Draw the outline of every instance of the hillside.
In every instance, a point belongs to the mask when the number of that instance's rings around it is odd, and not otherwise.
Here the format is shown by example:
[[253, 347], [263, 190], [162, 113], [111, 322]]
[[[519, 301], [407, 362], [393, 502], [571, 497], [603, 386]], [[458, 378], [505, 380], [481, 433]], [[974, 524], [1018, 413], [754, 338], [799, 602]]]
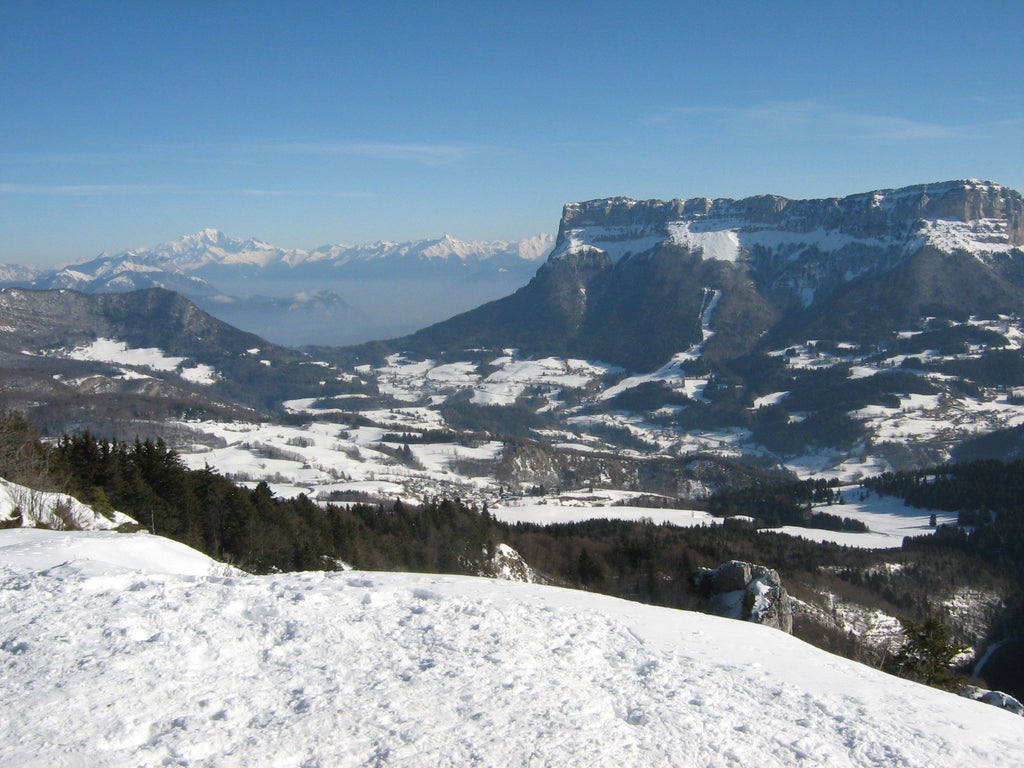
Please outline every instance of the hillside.
[[191, 415], [237, 418], [279, 409], [282, 398], [320, 390], [321, 378], [302, 353], [272, 344], [215, 319], [178, 294], [158, 288], [121, 294], [84, 294], [70, 290], [46, 291], [0, 288], [0, 368], [6, 376], [1, 398], [6, 408], [31, 408], [52, 431], [71, 430], [99, 422], [109, 428], [126, 419], [158, 420]]
[[[244, 576], [152, 535], [0, 530], [0, 625], [6, 669], [1, 683], [7, 716], [0, 723], [0, 763], [23, 766], [156, 764], [207, 765], [291, 765], [638, 765], [1017, 766], [1023, 759], [1024, 719], [989, 706], [907, 682], [819, 651], [776, 630], [697, 614], [650, 607], [580, 592], [476, 578], [356, 572]], [[149, 565], [139, 570], [139, 551]]]

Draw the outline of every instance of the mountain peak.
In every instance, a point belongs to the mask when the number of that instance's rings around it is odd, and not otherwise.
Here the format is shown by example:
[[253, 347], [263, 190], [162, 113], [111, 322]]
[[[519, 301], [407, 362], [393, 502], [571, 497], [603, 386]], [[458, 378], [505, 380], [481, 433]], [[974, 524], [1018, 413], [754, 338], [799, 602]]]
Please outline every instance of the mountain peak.
[[206, 227], [192, 234], [184, 236], [176, 240], [164, 244], [164, 246], [173, 246], [179, 244], [186, 244], [191, 247], [202, 246], [223, 246], [233, 241], [240, 242], [228, 236], [220, 230], [216, 228]]
[[218, 242], [225, 237], [224, 235], [219, 229], [213, 228], [204, 228], [195, 236], [209, 241]]

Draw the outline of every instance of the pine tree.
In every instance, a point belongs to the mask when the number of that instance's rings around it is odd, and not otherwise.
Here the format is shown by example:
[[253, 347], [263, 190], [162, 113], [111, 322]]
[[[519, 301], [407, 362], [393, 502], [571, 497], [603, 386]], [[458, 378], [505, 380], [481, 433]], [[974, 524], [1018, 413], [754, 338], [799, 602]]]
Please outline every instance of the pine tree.
[[905, 637], [904, 645], [892, 656], [897, 673], [904, 677], [936, 687], [951, 690], [958, 688], [962, 682], [952, 669], [956, 657], [968, 649], [953, 642], [945, 625], [939, 616], [930, 610], [928, 615], [920, 622], [904, 617], [898, 617]]

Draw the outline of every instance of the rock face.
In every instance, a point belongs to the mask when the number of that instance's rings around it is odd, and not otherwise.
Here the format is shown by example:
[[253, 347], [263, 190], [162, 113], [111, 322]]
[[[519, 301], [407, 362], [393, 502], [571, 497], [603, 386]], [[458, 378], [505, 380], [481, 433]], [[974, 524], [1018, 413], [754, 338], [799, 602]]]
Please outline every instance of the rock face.
[[790, 597], [782, 585], [777, 572], [760, 565], [735, 560], [723, 564], [714, 569], [704, 568], [699, 569], [696, 579], [699, 588], [710, 597], [712, 614], [724, 617], [750, 621], [779, 629], [788, 633], [792, 633], [792, 607]]
[[[703, 341], [702, 326], [714, 332], [702, 349], [705, 358], [716, 363], [756, 351], [766, 344], [783, 345], [809, 338], [835, 338], [856, 341], [887, 331], [918, 327], [923, 317], [962, 318], [970, 315], [1024, 312], [1024, 200], [1018, 192], [990, 182], [962, 180], [824, 199], [794, 200], [768, 195], [744, 199], [636, 200], [620, 197], [565, 205], [554, 249], [530, 284], [511, 295], [401, 340], [402, 348], [451, 349], [460, 346], [516, 346], [529, 353], [562, 354], [602, 360], [634, 370], [648, 370]], [[705, 299], [709, 292], [721, 297], [709, 315]]]
[[[612, 254], [615, 259], [638, 251], [646, 237], [659, 241], [670, 238], [687, 239], [704, 250], [705, 258], [725, 258], [735, 244], [758, 244], [770, 251], [773, 239], [797, 242], [800, 234], [805, 245], [814, 242], [808, 236], [821, 232], [843, 236], [833, 241], [833, 245], [842, 239], [891, 241], [906, 246], [906, 238], [927, 235], [936, 222], [970, 225], [971, 229], [953, 226], [957, 230], [982, 234], [974, 222], [987, 222], [998, 230], [991, 233], [990, 245], [1024, 245], [1024, 203], [1019, 193], [988, 181], [960, 180], [862, 193], [840, 198], [793, 200], [771, 194], [742, 199], [637, 200], [621, 197], [565, 205], [552, 259], [585, 246]], [[980, 244], [988, 237], [976, 237]]]

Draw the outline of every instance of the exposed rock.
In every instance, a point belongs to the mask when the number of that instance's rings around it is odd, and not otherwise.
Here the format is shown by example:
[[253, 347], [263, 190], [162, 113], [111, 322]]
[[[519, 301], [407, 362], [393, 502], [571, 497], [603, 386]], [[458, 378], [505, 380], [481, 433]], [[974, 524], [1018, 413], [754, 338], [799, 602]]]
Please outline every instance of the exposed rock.
[[710, 597], [712, 614], [724, 617], [750, 621], [779, 629], [788, 633], [792, 633], [792, 607], [790, 597], [782, 585], [777, 572], [760, 565], [735, 560], [723, 564], [714, 569], [706, 568], [699, 569], [696, 579], [698, 586]]
[[491, 565], [493, 577], [505, 580], [531, 583], [535, 583], [539, 581], [535, 571], [531, 568], [517, 551], [505, 544], [498, 544], [491, 559]]
[[963, 688], [960, 692], [961, 696], [983, 702], [1009, 711], [1015, 714], [1024, 716], [1024, 705], [1015, 698], [1000, 691], [989, 690], [969, 685]]

